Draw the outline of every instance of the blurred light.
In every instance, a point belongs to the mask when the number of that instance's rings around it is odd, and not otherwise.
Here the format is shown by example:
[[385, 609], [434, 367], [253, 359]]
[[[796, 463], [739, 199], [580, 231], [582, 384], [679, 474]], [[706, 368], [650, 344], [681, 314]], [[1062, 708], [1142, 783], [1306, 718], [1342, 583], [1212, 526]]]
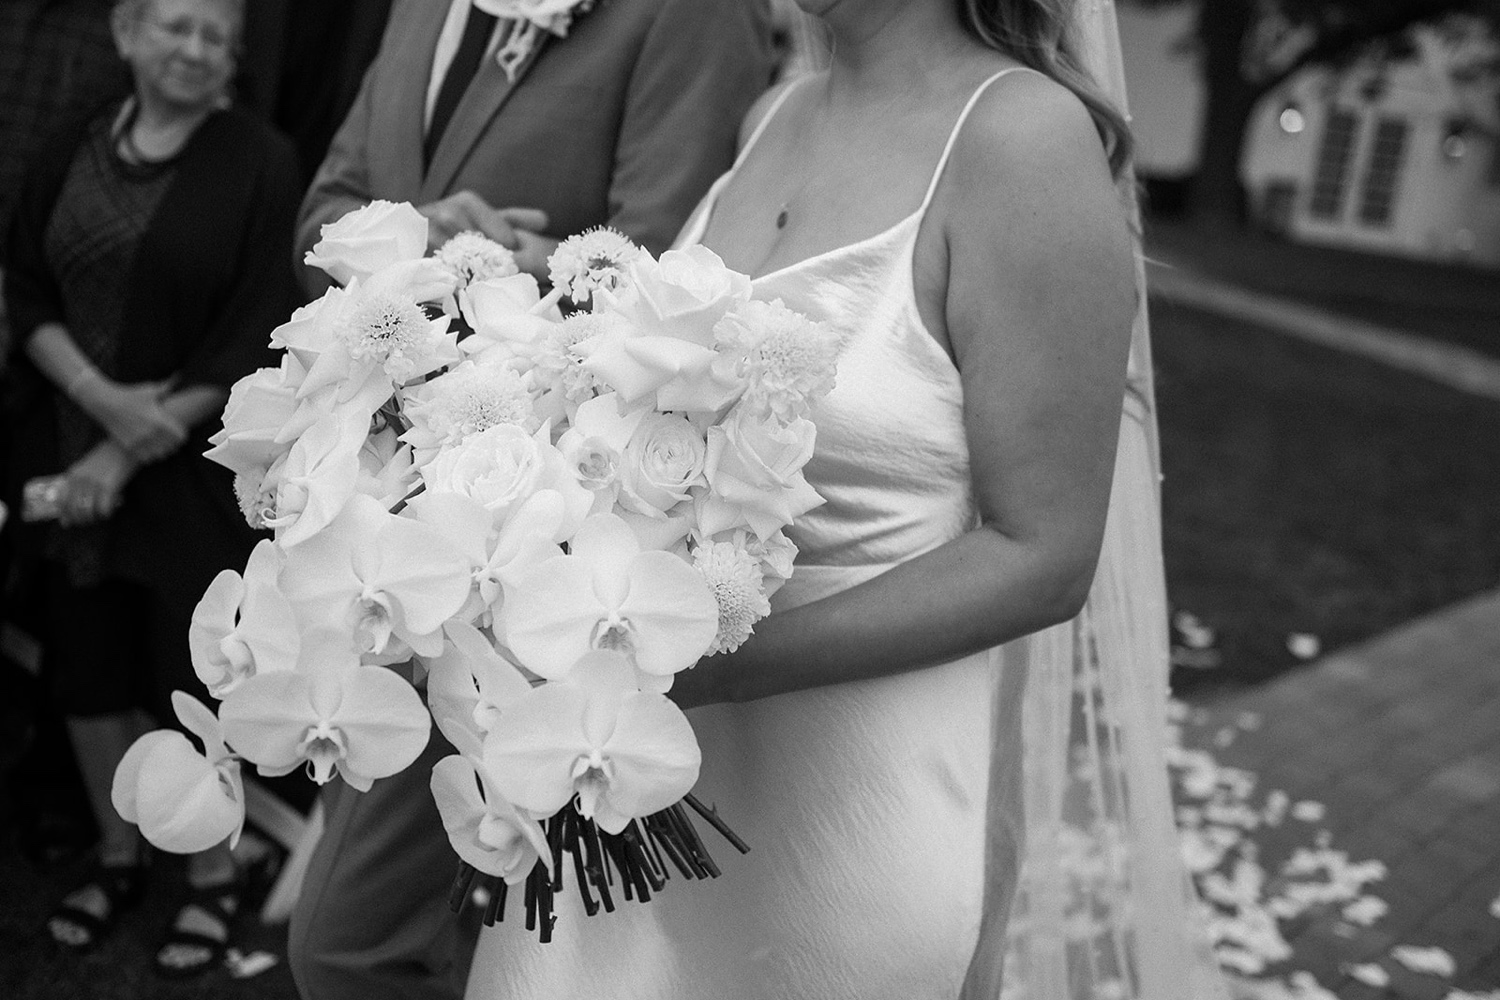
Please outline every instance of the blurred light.
[[1279, 125], [1284, 132], [1291, 135], [1299, 134], [1305, 130], [1306, 126], [1305, 116], [1295, 104], [1289, 104], [1282, 111], [1279, 117]]
[[1455, 161], [1462, 159], [1467, 154], [1467, 142], [1469, 126], [1467, 122], [1462, 120], [1455, 120], [1449, 122], [1441, 143], [1441, 150], [1444, 156]]
[[1454, 246], [1461, 254], [1467, 254], [1472, 253], [1475, 248], [1476, 240], [1474, 232], [1469, 229], [1461, 229], [1456, 231], [1453, 238]]

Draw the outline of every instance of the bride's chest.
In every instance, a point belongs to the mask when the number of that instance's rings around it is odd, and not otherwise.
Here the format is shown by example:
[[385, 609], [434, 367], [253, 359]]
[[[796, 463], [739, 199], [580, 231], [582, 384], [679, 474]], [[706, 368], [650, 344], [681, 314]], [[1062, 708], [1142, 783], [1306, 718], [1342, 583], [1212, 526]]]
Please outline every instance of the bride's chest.
[[899, 142], [900, 132], [863, 135], [842, 130], [835, 134], [814, 137], [800, 132], [766, 136], [720, 191], [701, 242], [721, 255], [728, 266], [757, 277], [882, 233], [912, 215], [922, 203], [934, 156], [914, 142]]

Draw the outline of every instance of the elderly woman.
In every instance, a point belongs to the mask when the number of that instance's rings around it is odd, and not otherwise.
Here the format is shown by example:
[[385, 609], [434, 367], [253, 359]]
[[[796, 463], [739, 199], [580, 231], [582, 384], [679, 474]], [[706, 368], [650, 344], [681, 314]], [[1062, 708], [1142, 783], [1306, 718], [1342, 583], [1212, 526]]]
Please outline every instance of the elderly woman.
[[[66, 477], [58, 528], [50, 546], [51, 667], [101, 833], [98, 867], [57, 909], [47, 924], [62, 946], [84, 949], [95, 944], [144, 890], [145, 860], [136, 832], [109, 805], [113, 771], [145, 722], [141, 709], [171, 722], [170, 690], [199, 688], [188, 657], [187, 629], [195, 603], [218, 570], [241, 563], [255, 540], [236, 507], [231, 482], [200, 455], [232, 382], [264, 362], [269, 332], [292, 304], [291, 234], [299, 194], [295, 156], [285, 139], [229, 104], [244, 13], [244, 0], [122, 0], [112, 15], [115, 41], [135, 80], [131, 96], [59, 135], [34, 163], [10, 234], [5, 293], [18, 345], [53, 388], [59, 458]], [[191, 974], [217, 964], [246, 885], [226, 846], [196, 856], [188, 868], [194, 895], [178, 915], [155, 961], [165, 975]]]

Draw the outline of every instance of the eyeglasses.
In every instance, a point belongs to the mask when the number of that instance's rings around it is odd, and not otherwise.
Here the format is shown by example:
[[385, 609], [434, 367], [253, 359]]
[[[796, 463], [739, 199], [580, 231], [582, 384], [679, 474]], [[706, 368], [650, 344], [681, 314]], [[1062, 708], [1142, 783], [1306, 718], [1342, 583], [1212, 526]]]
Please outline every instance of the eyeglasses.
[[198, 21], [191, 17], [186, 16], [163, 21], [144, 13], [139, 20], [160, 37], [176, 47], [187, 48], [196, 36], [207, 55], [221, 58], [231, 53], [235, 45], [235, 38], [214, 25]]

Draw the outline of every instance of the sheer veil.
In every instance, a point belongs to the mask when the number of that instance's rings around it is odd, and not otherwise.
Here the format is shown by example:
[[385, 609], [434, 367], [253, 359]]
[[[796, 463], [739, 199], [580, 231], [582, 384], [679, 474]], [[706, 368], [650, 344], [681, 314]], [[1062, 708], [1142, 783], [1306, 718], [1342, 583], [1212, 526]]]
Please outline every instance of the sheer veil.
[[[1072, 621], [1010, 643], [996, 654], [1001, 664], [990, 797], [985, 922], [961, 1000], [1228, 1000], [1208, 939], [1204, 913], [1182, 860], [1165, 761], [1169, 650], [1160, 514], [1160, 466], [1143, 261], [1137, 258], [1138, 300], [1108, 522], [1095, 581], [1084, 611]], [[1079, 0], [1075, 39], [1088, 71], [1121, 112], [1129, 110], [1113, 0]], [[787, 5], [791, 53], [787, 76], [826, 65], [822, 28]]]
[[[1012, 643], [1003, 652], [1000, 712], [1017, 711], [1003, 703], [1018, 674], [1026, 676], [1018, 726], [997, 729], [997, 754], [1021, 753], [1024, 767], [997, 768], [991, 791], [991, 843], [1019, 842], [1019, 849], [991, 851], [990, 897], [1007, 911], [1003, 1000], [1217, 1000], [1229, 996], [1209, 944], [1203, 912], [1182, 860], [1164, 756], [1169, 652], [1160, 516], [1160, 471], [1143, 261], [1137, 260], [1138, 299], [1108, 524], [1095, 581], [1085, 608], [1076, 619]], [[1115, 9], [1111, 0], [1083, 0], [1078, 9], [1080, 50], [1097, 82], [1123, 112], [1127, 105]]]

